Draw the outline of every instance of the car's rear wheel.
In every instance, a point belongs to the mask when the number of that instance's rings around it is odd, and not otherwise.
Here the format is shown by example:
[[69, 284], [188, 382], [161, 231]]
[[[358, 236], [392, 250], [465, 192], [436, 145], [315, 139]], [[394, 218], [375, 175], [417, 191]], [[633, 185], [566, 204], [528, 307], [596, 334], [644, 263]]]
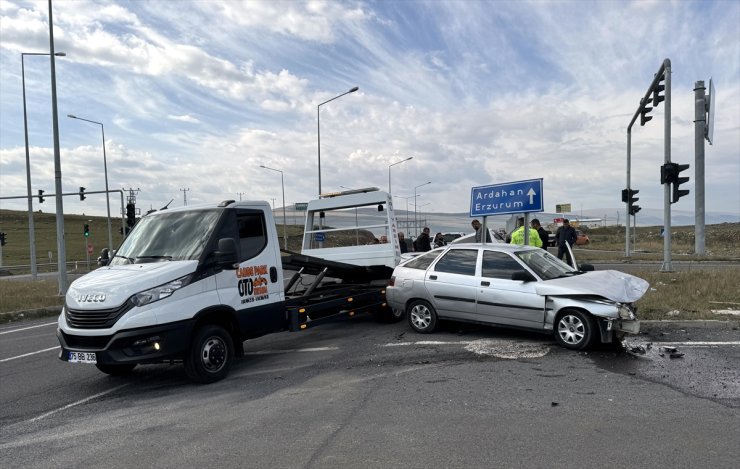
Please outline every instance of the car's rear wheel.
[[559, 315], [555, 325], [555, 337], [557, 342], [563, 347], [574, 350], [582, 350], [590, 346], [594, 341], [596, 336], [597, 328], [596, 322], [592, 316], [586, 313], [576, 310], [569, 310]]
[[423, 333], [431, 333], [436, 329], [438, 322], [438, 316], [433, 306], [424, 300], [416, 300], [407, 306], [407, 315], [409, 324], [416, 332]]

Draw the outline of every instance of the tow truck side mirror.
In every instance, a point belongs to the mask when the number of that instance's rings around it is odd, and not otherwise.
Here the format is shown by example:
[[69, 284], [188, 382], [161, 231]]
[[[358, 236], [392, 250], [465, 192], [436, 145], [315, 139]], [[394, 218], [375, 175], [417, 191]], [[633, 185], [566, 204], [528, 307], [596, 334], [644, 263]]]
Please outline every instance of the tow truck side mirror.
[[218, 240], [218, 249], [215, 253], [216, 263], [223, 268], [228, 269], [235, 269], [238, 261], [237, 254], [236, 241], [232, 238], [223, 238]]

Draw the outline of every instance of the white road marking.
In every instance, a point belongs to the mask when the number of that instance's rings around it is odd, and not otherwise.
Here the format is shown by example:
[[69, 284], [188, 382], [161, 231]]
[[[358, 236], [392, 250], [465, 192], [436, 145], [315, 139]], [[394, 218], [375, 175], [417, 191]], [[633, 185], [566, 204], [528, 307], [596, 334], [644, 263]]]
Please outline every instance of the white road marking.
[[692, 346], [703, 347], [726, 346], [740, 346], [740, 341], [711, 342], [692, 341], [684, 342], [662, 342], [656, 341], [651, 344], [658, 346]]
[[381, 345], [384, 347], [409, 346], [414, 345], [469, 345], [475, 341], [415, 341], [413, 342], [404, 342], [388, 343]]
[[45, 352], [53, 350], [61, 349], [60, 345], [55, 347], [49, 348], [33, 352], [28, 353], [13, 357], [2, 359], [0, 359], [0, 363], [6, 362], [12, 360], [29, 356]]
[[0, 335], [2, 335], [30, 329], [52, 325], [57, 325], [58, 323], [56, 322], [52, 322], [54, 323], [49, 323], [38, 325], [21, 328], [0, 332]]
[[69, 404], [45, 413], [26, 421], [26, 423], [32, 423], [45, 418], [52, 415], [65, 410], [85, 403], [89, 401], [116, 391], [131, 384], [127, 383], [110, 389]]
[[316, 347], [314, 348], [291, 349], [273, 350], [266, 350], [251, 352], [245, 352], [244, 355], [256, 355], [279, 354], [295, 353], [310, 352], [315, 352], [332, 351], [339, 350], [339, 347]]

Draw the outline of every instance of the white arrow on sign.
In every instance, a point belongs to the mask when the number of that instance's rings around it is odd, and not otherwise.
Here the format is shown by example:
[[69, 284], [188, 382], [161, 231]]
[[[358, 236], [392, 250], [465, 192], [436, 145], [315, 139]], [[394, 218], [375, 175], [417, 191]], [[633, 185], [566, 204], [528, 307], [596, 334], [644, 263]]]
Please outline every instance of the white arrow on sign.
[[536, 193], [533, 188], [529, 188], [531, 189], [527, 192], [527, 194], [529, 197], [529, 203], [531, 206], [534, 202], [533, 199], [536, 194]]

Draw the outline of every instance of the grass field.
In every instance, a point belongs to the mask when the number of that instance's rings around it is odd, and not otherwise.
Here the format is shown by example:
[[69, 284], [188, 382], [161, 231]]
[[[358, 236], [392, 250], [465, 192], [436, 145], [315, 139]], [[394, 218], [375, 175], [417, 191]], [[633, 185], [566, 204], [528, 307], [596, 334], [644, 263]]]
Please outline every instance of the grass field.
[[[740, 266], [718, 271], [696, 269], [686, 272], [658, 272], [652, 265], [636, 274], [651, 283], [651, 289], [638, 303], [641, 319], [718, 319], [739, 317], [730, 315], [717, 315], [715, 311], [740, 310], [740, 289], [738, 285]], [[637, 263], [643, 260], [661, 260], [663, 256], [663, 241], [659, 227], [637, 227], [635, 250], [630, 258], [624, 258], [624, 226], [584, 230], [591, 240], [590, 244], [575, 251], [579, 262], [611, 261]], [[672, 260], [711, 260], [740, 262], [740, 223], [728, 223], [706, 226], [706, 256], [694, 255], [694, 227], [675, 227], [672, 231]], [[0, 313], [62, 305], [63, 300], [58, 295], [57, 280], [21, 281], [0, 281]], [[83, 215], [67, 215], [65, 219], [65, 236], [68, 261], [78, 261], [78, 271], [86, 271], [86, 241], [83, 235], [83, 225], [88, 222], [91, 234], [89, 241], [96, 249], [91, 257], [93, 265], [101, 248], [107, 243], [107, 225], [105, 217], [90, 217]], [[3, 266], [29, 265], [28, 220], [27, 212], [0, 210], [0, 231], [7, 233], [8, 243], [3, 248]], [[35, 213], [36, 248], [40, 271], [56, 271], [56, 223], [54, 214]], [[288, 250], [301, 251], [302, 225], [287, 225]], [[121, 225], [119, 220], [113, 224], [113, 241], [116, 246], [123, 239], [116, 227]], [[31, 272], [29, 267], [12, 271], [15, 274]], [[277, 230], [282, 245], [283, 227], [279, 224]], [[48, 252], [53, 254], [49, 263]]]

